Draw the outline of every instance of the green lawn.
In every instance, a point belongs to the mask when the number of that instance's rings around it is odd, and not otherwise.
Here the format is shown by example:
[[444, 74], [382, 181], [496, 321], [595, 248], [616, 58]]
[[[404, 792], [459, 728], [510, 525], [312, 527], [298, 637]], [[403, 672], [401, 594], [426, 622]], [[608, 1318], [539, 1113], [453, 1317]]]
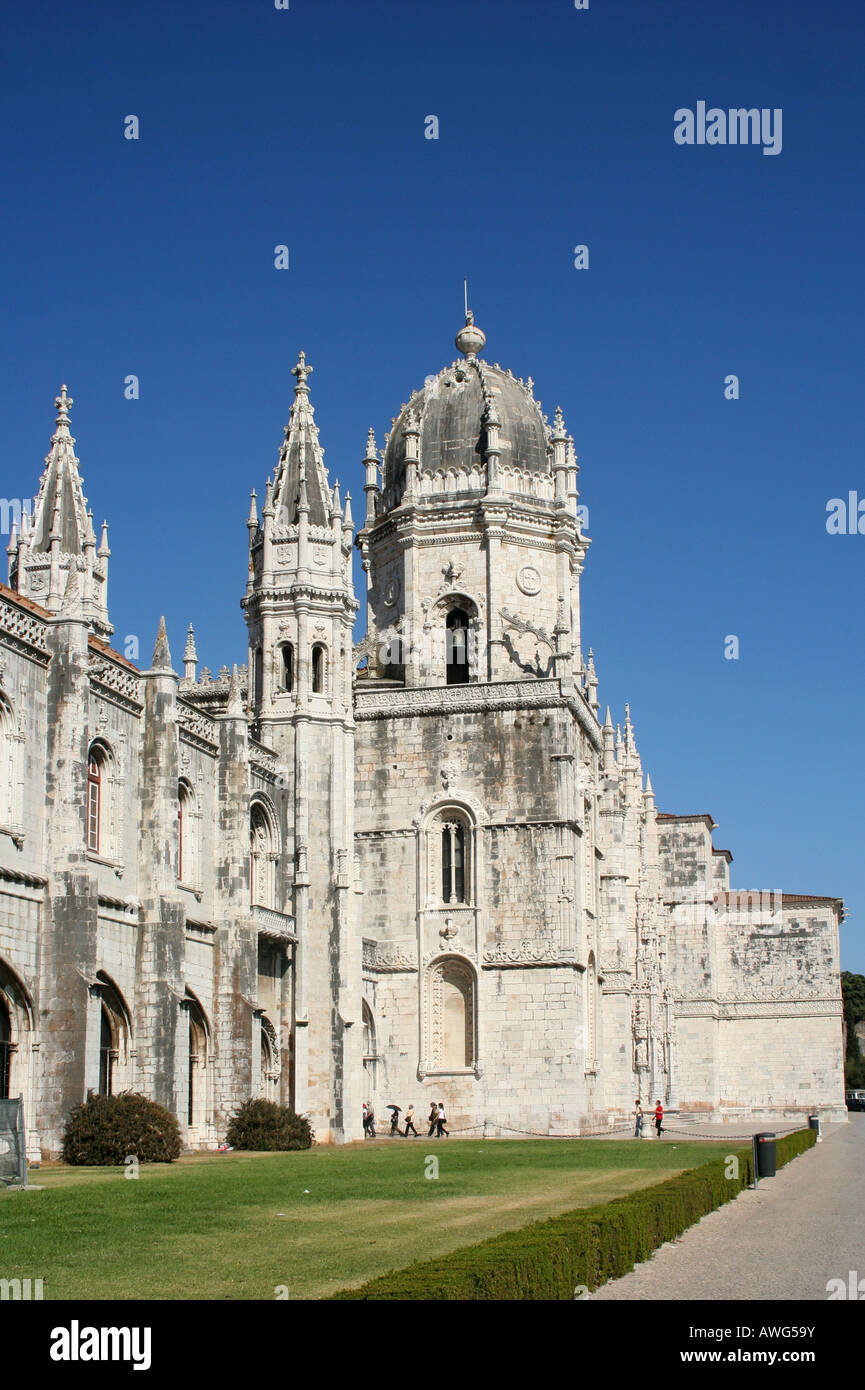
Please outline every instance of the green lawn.
[[[290, 1299], [314, 1299], [395, 1269], [577, 1207], [595, 1205], [729, 1152], [730, 1143], [602, 1141], [426, 1141], [422, 1139], [278, 1154], [212, 1154], [188, 1157], [172, 1165], [143, 1166], [136, 1181], [116, 1169], [48, 1167], [31, 1176], [45, 1191], [0, 1194], [0, 1278], [43, 1278], [45, 1299], [273, 1299], [277, 1285], [287, 1286]], [[425, 1178], [425, 1158], [433, 1152], [440, 1162], [438, 1180]]]

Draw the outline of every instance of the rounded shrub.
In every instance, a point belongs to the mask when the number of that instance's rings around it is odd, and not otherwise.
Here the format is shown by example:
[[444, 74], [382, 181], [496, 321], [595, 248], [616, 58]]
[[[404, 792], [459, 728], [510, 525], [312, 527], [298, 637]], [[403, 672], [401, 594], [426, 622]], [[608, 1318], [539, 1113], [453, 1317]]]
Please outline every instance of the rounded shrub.
[[308, 1149], [314, 1142], [314, 1134], [307, 1116], [297, 1114], [289, 1108], [261, 1098], [245, 1101], [231, 1118], [226, 1137], [226, 1143], [234, 1149], [260, 1151], [286, 1151]]
[[71, 1165], [122, 1165], [126, 1158], [134, 1155], [141, 1162], [171, 1162], [180, 1155], [182, 1143], [177, 1119], [168, 1110], [140, 1094], [129, 1092], [109, 1096], [97, 1095], [90, 1091], [86, 1100], [72, 1110], [65, 1129], [63, 1145], [63, 1159]]

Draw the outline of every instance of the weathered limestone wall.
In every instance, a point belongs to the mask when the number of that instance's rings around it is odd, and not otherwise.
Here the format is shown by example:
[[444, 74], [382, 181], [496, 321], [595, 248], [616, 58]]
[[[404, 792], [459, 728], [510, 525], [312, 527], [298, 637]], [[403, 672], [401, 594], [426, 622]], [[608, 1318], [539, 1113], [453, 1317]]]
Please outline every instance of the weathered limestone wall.
[[[425, 691], [426, 712], [415, 714], [400, 691], [404, 717], [364, 718], [364, 699], [358, 706], [356, 795], [357, 819], [356, 847], [363, 889], [363, 936], [369, 940], [367, 977], [376, 979], [374, 999], [367, 997], [376, 1025], [376, 1105], [413, 1102], [418, 1110], [432, 1098], [442, 1099], [455, 1126], [499, 1124], [516, 1128], [572, 1130], [603, 1104], [598, 1082], [586, 1074], [587, 1006], [585, 975], [587, 953], [596, 943], [586, 938], [580, 826], [563, 809], [557, 759], [577, 745], [570, 714], [560, 723], [563, 706], [497, 708], [497, 689], [468, 687], [462, 697], [450, 686], [444, 699], [470, 707], [435, 709], [437, 691]], [[440, 1073], [430, 1050], [432, 972], [444, 957], [465, 961], [474, 981], [477, 1074]], [[438, 838], [449, 810], [466, 818], [469, 860], [467, 902], [450, 907], [442, 896]], [[599, 1008], [595, 999], [593, 1037], [600, 1051]]]

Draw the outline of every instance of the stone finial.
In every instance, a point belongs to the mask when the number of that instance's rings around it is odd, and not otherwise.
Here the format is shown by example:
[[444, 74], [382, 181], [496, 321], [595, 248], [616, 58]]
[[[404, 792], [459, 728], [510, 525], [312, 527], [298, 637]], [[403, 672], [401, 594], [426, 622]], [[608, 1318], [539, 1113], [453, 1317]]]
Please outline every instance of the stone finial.
[[259, 524], [257, 506], [257, 493], [254, 488], [251, 493], [250, 509], [247, 522], [248, 528], [251, 530], [257, 529]]
[[56, 420], [57, 426], [68, 426], [69, 422], [69, 410], [73, 404], [73, 398], [67, 395], [67, 388], [64, 383], [61, 387], [61, 391], [54, 403], [58, 413]]
[[378, 458], [376, 444], [376, 438], [374, 428], [371, 426], [368, 431], [366, 449], [366, 451], [363, 462], [369, 462], [378, 463]]
[[314, 369], [306, 364], [305, 353], [301, 350], [298, 362], [294, 368], [292, 368], [292, 373], [296, 378], [295, 394], [308, 393], [307, 379]]
[[161, 616], [155, 645], [151, 662], [151, 670], [171, 670], [171, 658], [164, 615]]
[[353, 519], [351, 507], [351, 494], [347, 490], [346, 494], [343, 521], [343, 527], [348, 529], [353, 528]]
[[555, 411], [553, 427], [551, 437], [553, 441], [565, 441], [567, 438], [563, 414], [561, 407], [557, 406]]
[[484, 348], [486, 341], [485, 333], [474, 323], [474, 315], [470, 309], [466, 313], [465, 325], [456, 336], [455, 341], [456, 348], [467, 358], [474, 358]]

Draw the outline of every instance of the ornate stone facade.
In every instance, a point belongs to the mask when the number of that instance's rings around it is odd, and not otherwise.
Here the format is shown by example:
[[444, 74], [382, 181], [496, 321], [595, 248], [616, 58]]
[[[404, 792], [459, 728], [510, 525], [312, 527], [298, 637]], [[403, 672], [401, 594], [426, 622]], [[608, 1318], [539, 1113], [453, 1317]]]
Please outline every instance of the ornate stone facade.
[[484, 336], [470, 318], [456, 340], [461, 354], [404, 404], [380, 456], [371, 430], [364, 459], [366, 512], [357, 540], [367, 578], [367, 636], [353, 645], [352, 512], [326, 474], [301, 353], [291, 414], [260, 514], [254, 493], [248, 521], [247, 666], [199, 675], [191, 626], [179, 676], [162, 625], [149, 669], [139, 670], [109, 647], [107, 527], [98, 548], [73, 449], [65, 387], [33, 515], [9, 544], [9, 585], [0, 592], [0, 1086], [24, 1094], [32, 1152], [58, 1150], [65, 1113], [90, 1089], [140, 1088], [177, 1112], [190, 1145], [215, 1145], [238, 1101], [261, 1094], [309, 1112], [320, 1140], [360, 1138], [361, 1103], [444, 1101], [454, 1128], [491, 1124], [548, 1134], [598, 1128], [630, 1112], [635, 1098], [705, 1115], [843, 1113], [838, 899], [730, 893], [728, 852], [713, 848], [711, 816], [658, 814], [626, 705], [623, 727], [599, 721], [598, 673], [581, 640], [580, 584], [590, 543], [578, 503], [576, 455], [559, 409], [551, 425], [528, 383], [479, 358]]

